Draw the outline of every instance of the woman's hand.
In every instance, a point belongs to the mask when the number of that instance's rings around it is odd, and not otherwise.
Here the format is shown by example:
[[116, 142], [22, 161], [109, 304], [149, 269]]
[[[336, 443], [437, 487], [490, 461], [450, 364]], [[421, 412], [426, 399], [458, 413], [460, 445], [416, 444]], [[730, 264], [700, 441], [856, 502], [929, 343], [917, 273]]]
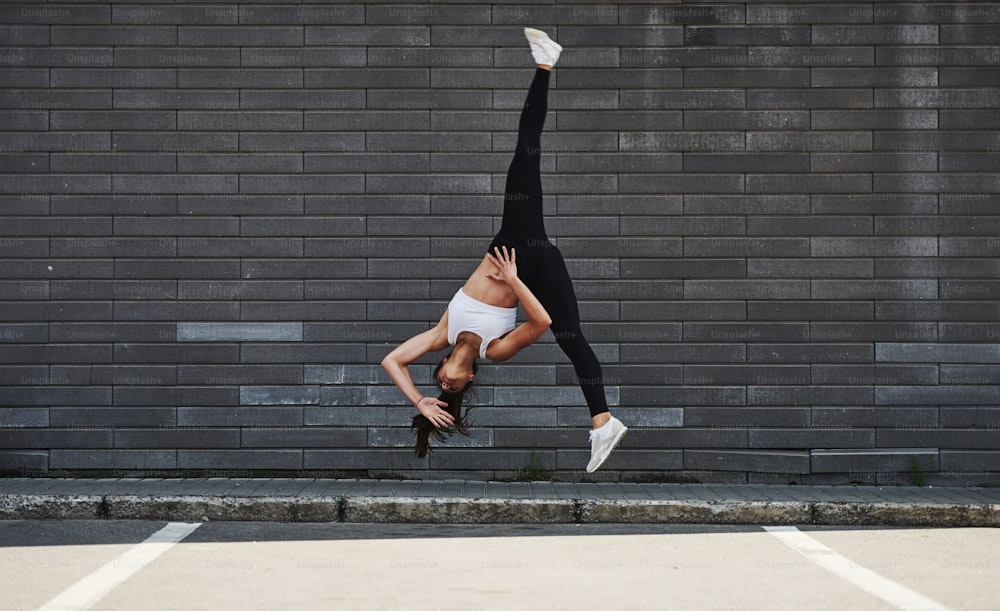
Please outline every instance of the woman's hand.
[[423, 397], [417, 402], [416, 406], [417, 410], [429, 420], [435, 427], [439, 429], [448, 427], [454, 424], [454, 418], [450, 413], [440, 408], [447, 407], [447, 403], [432, 397]]
[[517, 279], [516, 252], [512, 247], [509, 252], [506, 246], [503, 246], [501, 251], [500, 247], [494, 247], [495, 255], [487, 252], [487, 256], [497, 269], [492, 273], [487, 274], [488, 278], [509, 284], [515, 279]]

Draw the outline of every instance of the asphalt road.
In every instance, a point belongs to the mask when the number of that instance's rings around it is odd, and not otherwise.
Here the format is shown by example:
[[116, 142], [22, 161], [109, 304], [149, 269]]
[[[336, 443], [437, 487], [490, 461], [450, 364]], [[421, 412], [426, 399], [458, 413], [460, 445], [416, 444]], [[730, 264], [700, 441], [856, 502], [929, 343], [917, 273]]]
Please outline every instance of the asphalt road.
[[69, 609], [145, 610], [236, 609], [251, 611], [337, 609], [694, 609], [729, 611], [756, 609], [1000, 609], [1000, 529], [869, 529], [663, 525], [449, 525], [231, 522], [175, 523], [144, 521], [11, 521], [0, 521], [0, 610]]

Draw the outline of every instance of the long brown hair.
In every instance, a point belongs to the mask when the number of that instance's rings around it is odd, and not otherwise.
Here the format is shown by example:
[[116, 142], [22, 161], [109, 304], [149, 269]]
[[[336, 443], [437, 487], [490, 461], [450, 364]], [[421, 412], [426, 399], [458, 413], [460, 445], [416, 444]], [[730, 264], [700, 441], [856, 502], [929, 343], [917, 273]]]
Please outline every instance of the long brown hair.
[[[466, 395], [473, 383], [469, 381], [462, 390], [455, 392], [448, 392], [442, 391], [437, 399], [448, 404], [442, 408], [453, 416], [455, 420], [453, 425], [444, 429], [439, 429], [422, 414], [413, 415], [411, 428], [416, 433], [415, 456], [422, 458], [430, 451], [429, 439], [432, 433], [437, 441], [446, 442], [448, 438], [456, 432], [469, 436], [468, 412], [473, 408], [467, 407], [463, 415], [462, 410]], [[443, 358], [435, 368], [432, 375], [435, 382], [443, 364]], [[475, 359], [472, 364], [473, 373], [478, 372], [478, 363]]]

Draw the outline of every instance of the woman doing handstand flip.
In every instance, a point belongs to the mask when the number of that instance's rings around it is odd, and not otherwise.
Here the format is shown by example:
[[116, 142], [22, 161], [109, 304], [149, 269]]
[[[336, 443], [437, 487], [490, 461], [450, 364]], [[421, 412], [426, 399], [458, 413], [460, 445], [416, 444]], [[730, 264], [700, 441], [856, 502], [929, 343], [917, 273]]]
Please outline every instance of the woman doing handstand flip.
[[[479, 266], [455, 295], [436, 326], [405, 341], [384, 358], [381, 364], [391, 379], [420, 412], [412, 419], [417, 435], [416, 455], [426, 455], [430, 433], [443, 440], [442, 430], [466, 432], [461, 409], [463, 397], [476, 376], [477, 357], [502, 362], [540, 338], [550, 327], [556, 340], [574, 366], [592, 418], [591, 457], [586, 471], [592, 472], [601, 466], [629, 429], [610, 414], [606, 401], [600, 364], [582, 332], [575, 293], [561, 253], [548, 239], [544, 228], [540, 169], [541, 135], [546, 115], [549, 77], [562, 49], [542, 31], [526, 28], [526, 33], [537, 68], [520, 116], [516, 150], [507, 175], [502, 224]], [[434, 377], [442, 392], [438, 399], [423, 396], [413, 382], [407, 366], [429, 352], [441, 350], [454, 346], [435, 368]], [[526, 322], [516, 325], [517, 303], [525, 310]]]

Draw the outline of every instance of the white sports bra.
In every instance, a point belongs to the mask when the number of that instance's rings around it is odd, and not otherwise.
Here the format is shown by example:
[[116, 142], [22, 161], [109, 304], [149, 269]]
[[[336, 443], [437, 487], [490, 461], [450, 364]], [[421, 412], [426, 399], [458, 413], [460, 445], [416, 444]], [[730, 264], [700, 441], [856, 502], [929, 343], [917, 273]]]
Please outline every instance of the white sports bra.
[[472, 332], [482, 338], [480, 350], [480, 357], [485, 359], [485, 353], [490, 342], [515, 328], [517, 308], [508, 308], [490, 305], [469, 297], [461, 288], [455, 294], [448, 307], [448, 329], [447, 338], [450, 345], [454, 345], [459, 334], [464, 331]]

